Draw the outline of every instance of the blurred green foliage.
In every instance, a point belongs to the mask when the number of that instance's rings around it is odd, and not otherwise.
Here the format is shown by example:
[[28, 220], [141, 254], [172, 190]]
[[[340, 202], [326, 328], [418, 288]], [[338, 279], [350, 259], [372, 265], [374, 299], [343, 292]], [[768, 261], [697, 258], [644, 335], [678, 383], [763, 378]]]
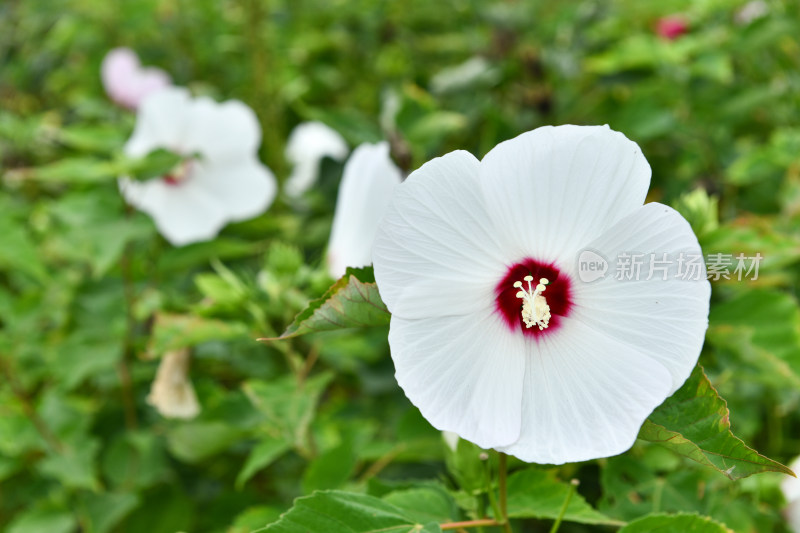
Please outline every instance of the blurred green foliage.
[[[323, 260], [341, 165], [325, 160], [319, 185], [298, 202], [280, 199], [258, 219], [229, 226], [212, 242], [171, 249], [145, 215], [126, 209], [115, 182], [119, 174], [154, 175], [174, 162], [156, 154], [143, 162], [127, 161], [120, 153], [136, 117], [110, 103], [100, 84], [99, 65], [107, 50], [124, 44], [198, 94], [241, 99], [256, 110], [265, 134], [260, 156], [282, 181], [290, 172], [282, 154], [288, 133], [299, 121], [319, 119], [341, 132], [351, 144], [388, 138], [397, 163], [406, 171], [457, 147], [481, 156], [498, 142], [543, 124], [608, 124], [640, 144], [654, 171], [650, 199], [672, 204], [690, 220], [706, 253], [764, 255], [757, 281], [714, 281], [710, 329], [701, 362], [730, 409], [732, 430], [761, 453], [785, 462], [800, 453], [800, 8], [793, 0], [770, 0], [762, 17], [742, 21], [743, 1], [424, 1], [92, 0], [7, 0], [0, 5], [0, 493], [0, 527], [11, 533], [170, 533], [181, 531], [245, 533], [277, 520], [296, 497], [321, 489], [306, 504], [353, 500], [382, 509], [388, 524], [427, 524], [419, 531], [437, 531], [437, 521], [473, 518], [487, 509], [489, 463], [465, 442], [452, 452], [403, 395], [394, 381], [385, 328], [324, 332], [262, 345], [253, 339], [279, 336], [307, 304], [330, 287]], [[514, 460], [512, 481], [537, 494], [560, 493], [572, 477], [583, 482], [568, 512], [593, 518], [564, 523], [561, 532], [608, 531], [602, 524], [634, 520], [651, 512], [695, 512], [712, 517], [738, 532], [784, 531], [778, 473], [734, 481], [654, 444], [641, 441], [623, 456], [554, 468], [525, 467]], [[145, 401], [159, 361], [166, 350], [192, 348], [192, 376], [202, 408], [192, 421], [165, 420]], [[513, 504], [522, 531], [547, 531], [554, 514], [520, 495]], [[655, 34], [658, 17], [677, 13], [687, 18], [688, 31], [672, 41]], [[627, 526], [624, 531], [649, 531], [648, 527], [689, 527], [695, 518], [654, 516]]]

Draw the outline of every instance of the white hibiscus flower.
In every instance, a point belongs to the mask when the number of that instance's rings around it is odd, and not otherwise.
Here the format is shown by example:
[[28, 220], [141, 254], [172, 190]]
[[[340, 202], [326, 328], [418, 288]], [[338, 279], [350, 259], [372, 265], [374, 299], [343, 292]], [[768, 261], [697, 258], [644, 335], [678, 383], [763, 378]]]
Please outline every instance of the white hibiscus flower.
[[183, 156], [183, 160], [171, 173], [160, 178], [143, 181], [120, 178], [120, 188], [127, 202], [150, 215], [159, 230], [174, 246], [213, 239], [227, 222], [246, 220], [263, 213], [273, 201], [276, 191], [276, 178], [257, 158], [261, 135], [260, 127], [253, 111], [242, 102], [233, 100], [219, 104], [208, 98], [192, 98], [183, 88], [168, 88], [149, 96], [139, 108], [135, 130], [125, 146], [125, 153], [132, 157], [141, 157], [156, 149], [166, 149]]
[[339, 189], [327, 255], [328, 272], [335, 280], [344, 275], [347, 267], [361, 267], [371, 264], [372, 246], [375, 238], [378, 222], [388, 207], [394, 189], [402, 181], [401, 172], [390, 158], [390, 145], [386, 141], [376, 144], [363, 144], [356, 148], [345, 166]]
[[707, 326], [710, 290], [703, 265], [693, 281], [642, 274], [637, 280], [618, 281], [612, 273], [589, 284], [579, 281], [577, 258], [584, 248], [601, 257], [614, 258], [626, 253], [702, 254], [689, 224], [673, 209], [657, 203], [643, 204], [649, 185], [651, 171], [637, 144], [606, 127], [561, 126], [540, 128], [495, 146], [481, 161], [459, 150], [426, 163], [397, 188], [390, 206], [378, 229], [373, 255], [377, 285], [392, 315], [389, 340], [398, 382], [409, 398], [437, 429], [454, 432], [484, 448], [494, 448], [530, 462], [559, 464], [619, 454], [632, 446], [640, 427], [650, 412], [683, 384], [698, 359]]
[[189, 368], [189, 352], [187, 348], [164, 353], [157, 371], [156, 376], [152, 384], [150, 393], [146, 399], [147, 403], [155, 407], [161, 415], [167, 418], [173, 418], [190, 419], [196, 417], [201, 410], [192, 384], [188, 376]]
[[144, 98], [150, 94], [171, 85], [170, 75], [160, 69], [152, 67], [143, 68], [136, 53], [128, 48], [115, 48], [108, 52], [104, 58], [101, 67], [101, 79], [106, 92], [111, 99], [118, 104], [129, 109], [136, 109]]
[[293, 166], [293, 170], [284, 187], [286, 194], [291, 197], [298, 197], [312, 186], [317, 178], [322, 159], [328, 157], [341, 161], [347, 156], [349, 150], [346, 142], [340, 134], [323, 123], [319, 122], [306, 122], [298, 125], [289, 136], [286, 149], [286, 158]]

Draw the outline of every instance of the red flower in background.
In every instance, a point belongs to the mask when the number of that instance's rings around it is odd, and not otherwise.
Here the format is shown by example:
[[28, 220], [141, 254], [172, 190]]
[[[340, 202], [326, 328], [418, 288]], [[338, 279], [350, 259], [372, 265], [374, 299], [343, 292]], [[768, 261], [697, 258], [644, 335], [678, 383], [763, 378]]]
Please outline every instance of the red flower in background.
[[688, 31], [688, 24], [685, 18], [679, 15], [669, 15], [658, 20], [656, 28], [656, 33], [660, 36], [667, 39], [672, 40], [677, 38]]

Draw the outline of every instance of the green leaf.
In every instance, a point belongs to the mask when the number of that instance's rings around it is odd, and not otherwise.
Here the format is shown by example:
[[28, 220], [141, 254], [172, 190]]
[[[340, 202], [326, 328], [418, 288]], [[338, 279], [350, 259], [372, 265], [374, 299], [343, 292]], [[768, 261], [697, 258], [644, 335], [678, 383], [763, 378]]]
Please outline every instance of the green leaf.
[[227, 322], [190, 315], [181, 315], [165, 313], [160, 313], [156, 315], [151, 341], [147, 351], [150, 358], [161, 357], [166, 352], [192, 346], [213, 340], [223, 340], [246, 336], [248, 330], [244, 324], [233, 322]]
[[231, 527], [225, 533], [250, 533], [254, 530], [259, 529], [263, 529], [264, 525], [276, 521], [280, 518], [281, 510], [275, 507], [263, 505], [250, 507], [239, 513]]
[[[45, 281], [48, 277], [47, 271], [36, 246], [23, 225], [17, 220], [0, 211], [0, 271], [20, 271], [40, 281]], [[6, 206], [0, 206], [1, 210]]]
[[757, 473], [771, 471], [795, 475], [789, 468], [759, 454], [733, 435], [730, 429], [729, 412], [725, 400], [720, 397], [704, 373], [702, 367], [698, 364], [684, 385], [652, 413], [640, 430], [639, 438], [660, 444], [680, 454], [700, 463], [714, 468], [732, 480], [739, 479]]
[[259, 471], [265, 468], [277, 459], [291, 448], [290, 443], [280, 439], [267, 439], [262, 441], [254, 447], [236, 479], [236, 485], [237, 489], [241, 489], [248, 480]]
[[30, 179], [41, 182], [64, 184], [91, 184], [116, 179], [120, 174], [120, 166], [113, 161], [84, 157], [76, 157], [72, 158], [67, 158], [42, 166], [18, 171], [22, 179]]
[[[377, 286], [374, 282], [374, 275], [371, 268], [361, 269], [348, 268], [345, 275], [330, 287], [322, 297], [309, 303], [308, 307], [300, 313], [278, 339], [286, 339], [313, 332], [326, 331], [344, 328], [387, 325], [391, 315], [380, 297]], [[277, 340], [275, 339], [259, 339], [263, 340]]]
[[445, 463], [448, 471], [455, 479], [459, 488], [471, 494], [484, 492], [486, 486], [485, 463], [485, 459], [481, 459], [482, 454], [485, 458], [485, 450], [470, 442], [459, 438], [456, 443], [456, 450], [452, 449], [442, 442], [442, 446], [445, 450]]
[[713, 306], [709, 318], [710, 325], [708, 335], [709, 341], [716, 346], [730, 349], [739, 355], [742, 361], [754, 365], [763, 373], [765, 380], [780, 376], [786, 379], [785, 383], [790, 386], [800, 387], [800, 309], [796, 299], [786, 293], [774, 290], [752, 290], [740, 294], [720, 305]]
[[442, 531], [436, 523], [421, 524], [410, 517], [406, 511], [372, 496], [338, 491], [320, 491], [308, 496], [296, 499], [293, 507], [276, 522], [259, 531], [267, 533], [303, 533], [314, 532], [337, 533], [433, 533]]
[[243, 387], [244, 391], [256, 409], [264, 416], [266, 427], [274, 436], [301, 448], [305, 447], [307, 439], [308, 428], [312, 420], [318, 399], [333, 376], [331, 373], [323, 373], [306, 380], [300, 387], [293, 376], [289, 376], [270, 382], [252, 380], [245, 383]]
[[66, 510], [47, 509], [35, 507], [16, 516], [13, 522], [6, 528], [6, 533], [69, 533], [76, 530], [78, 526], [77, 520], [73, 514]]
[[670, 533], [674, 532], [689, 533], [732, 533], [732, 530], [721, 524], [709, 518], [694, 514], [679, 514], [675, 515], [661, 514], [652, 514], [636, 520], [619, 530], [619, 533], [644, 533], [653, 532]]
[[92, 151], [102, 153], [110, 153], [121, 147], [125, 140], [120, 134], [120, 129], [116, 123], [112, 125], [96, 126], [75, 125], [62, 128], [57, 131], [57, 138], [62, 144], [80, 151]]
[[[533, 518], [556, 519], [559, 515], [564, 502], [569, 492], [575, 489], [568, 483], [557, 480], [551, 472], [531, 468], [511, 474], [508, 480], [508, 513], [511, 518]], [[622, 525], [622, 523], [607, 516], [592, 508], [577, 491], [571, 498], [563, 519], [567, 521], [590, 524]]]
[[409, 516], [422, 523], [439, 522], [445, 522], [452, 521], [457, 515], [457, 508], [453, 499], [443, 487], [436, 485], [430, 485], [391, 492], [381, 499], [386, 502], [406, 511]]
[[139, 499], [137, 495], [129, 493], [104, 493], [96, 494], [88, 493], [84, 495], [84, 501], [85, 507], [91, 526], [89, 530], [93, 533], [106, 533], [111, 530], [127, 515], [138, 505]]
[[100, 486], [96, 473], [95, 459], [101, 444], [95, 439], [88, 439], [79, 446], [69, 446], [57, 453], [54, 453], [43, 459], [37, 465], [40, 472], [45, 475], [56, 479], [66, 486], [76, 488], [83, 488], [91, 490], [98, 490]]
[[195, 463], [218, 453], [222, 451], [242, 436], [241, 431], [222, 422], [189, 422], [173, 428], [167, 435], [168, 446], [173, 455], [187, 463]]
[[350, 476], [356, 466], [356, 456], [353, 450], [352, 443], [345, 441], [337, 447], [327, 450], [312, 460], [305, 472], [303, 482], [303, 492], [308, 493], [318, 490], [339, 488]]

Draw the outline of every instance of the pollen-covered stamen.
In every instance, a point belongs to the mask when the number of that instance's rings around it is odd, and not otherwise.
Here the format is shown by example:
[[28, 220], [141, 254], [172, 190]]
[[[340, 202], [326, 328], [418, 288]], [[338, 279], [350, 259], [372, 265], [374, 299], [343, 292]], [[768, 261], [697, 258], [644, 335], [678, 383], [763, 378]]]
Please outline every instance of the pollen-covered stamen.
[[546, 329], [549, 325], [551, 315], [550, 308], [542, 294], [546, 289], [549, 280], [545, 278], [540, 278], [539, 283], [534, 287], [532, 286], [533, 276], [527, 275], [523, 279], [527, 284], [527, 290], [522, 289], [523, 285], [522, 281], [516, 281], [513, 286], [522, 290], [517, 292], [516, 297], [523, 300], [522, 313], [523, 320], [527, 328], [538, 326], [539, 330]]

